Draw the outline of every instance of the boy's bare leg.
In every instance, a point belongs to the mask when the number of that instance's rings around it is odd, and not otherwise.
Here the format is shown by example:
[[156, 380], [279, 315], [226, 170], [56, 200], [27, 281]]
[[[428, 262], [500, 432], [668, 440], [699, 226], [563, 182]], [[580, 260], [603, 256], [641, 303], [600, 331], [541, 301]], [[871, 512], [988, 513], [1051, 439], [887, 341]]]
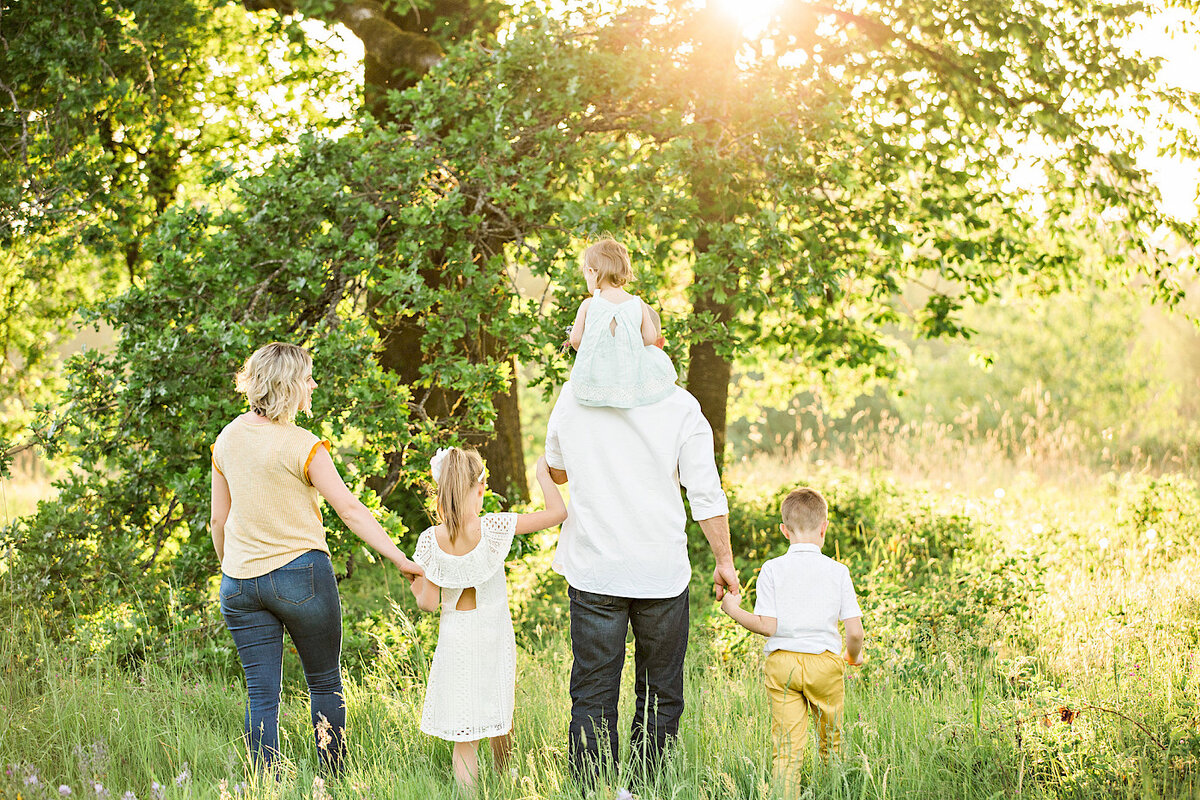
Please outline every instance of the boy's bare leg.
[[478, 773], [478, 752], [479, 740], [467, 742], [454, 742], [452, 761], [456, 781], [461, 788], [473, 788], [476, 784]]

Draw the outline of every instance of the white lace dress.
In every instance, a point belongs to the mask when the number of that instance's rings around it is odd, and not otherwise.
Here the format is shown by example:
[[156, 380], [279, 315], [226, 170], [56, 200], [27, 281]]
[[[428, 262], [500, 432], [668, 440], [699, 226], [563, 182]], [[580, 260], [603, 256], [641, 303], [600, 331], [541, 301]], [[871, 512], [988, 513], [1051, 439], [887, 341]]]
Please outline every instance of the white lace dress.
[[[481, 517], [481, 541], [472, 551], [459, 557], [445, 552], [437, 542], [433, 528], [426, 529], [419, 537], [413, 558], [425, 571], [426, 578], [441, 588], [441, 611], [438, 640], [429, 675], [420, 727], [423, 732], [448, 741], [470, 741], [502, 735], [511, 730], [514, 707], [515, 681], [515, 640], [508, 602], [504, 564], [514, 538], [517, 514], [497, 513]], [[477, 607], [462, 612], [455, 608], [464, 589], [474, 587]]]

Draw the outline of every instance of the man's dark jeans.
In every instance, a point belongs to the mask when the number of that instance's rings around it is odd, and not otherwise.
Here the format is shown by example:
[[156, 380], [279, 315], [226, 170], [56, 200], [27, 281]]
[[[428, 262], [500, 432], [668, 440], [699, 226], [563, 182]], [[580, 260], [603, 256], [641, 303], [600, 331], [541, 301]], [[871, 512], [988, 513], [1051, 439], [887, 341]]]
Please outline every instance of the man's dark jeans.
[[635, 643], [635, 686], [637, 703], [632, 726], [631, 746], [636, 765], [653, 770], [668, 744], [676, 736], [684, 706], [683, 671], [689, 624], [689, 594], [687, 588], [677, 597], [661, 599], [639, 599], [597, 594], [569, 588], [573, 664], [570, 685], [572, 711], [569, 732], [569, 750], [572, 773], [579, 779], [595, 778], [602, 767], [618, 763], [618, 702], [627, 630], [632, 626]]
[[240, 580], [222, 574], [220, 590], [221, 610], [242, 662], [248, 691], [245, 731], [254, 764], [268, 768], [279, 756], [278, 720], [281, 688], [284, 629], [290, 635], [303, 666], [310, 695], [311, 713], [321, 763], [336, 772], [341, 766], [346, 715], [339, 664], [342, 635], [341, 612], [336, 580], [328, 554], [314, 550], [261, 577]]

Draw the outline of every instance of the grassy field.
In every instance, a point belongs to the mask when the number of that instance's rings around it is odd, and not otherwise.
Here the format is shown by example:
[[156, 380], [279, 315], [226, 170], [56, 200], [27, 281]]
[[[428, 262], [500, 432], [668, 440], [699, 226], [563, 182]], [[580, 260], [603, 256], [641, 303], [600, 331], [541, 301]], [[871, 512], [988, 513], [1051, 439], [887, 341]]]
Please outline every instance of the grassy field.
[[[1016, 459], [980, 452], [903, 454], [893, 445], [871, 463], [866, 451], [840, 459], [811, 451], [732, 464], [727, 478], [736, 499], [732, 523], [743, 582], [784, 544], [770, 532], [778, 491], [805, 482], [828, 491], [834, 527], [827, 550], [852, 564], [864, 611], [869, 662], [849, 677], [844, 753], [828, 767], [814, 763], [801, 796], [817, 798], [1200, 797], [1200, 494], [1185, 476], [1079, 470], [1070, 459]], [[132, 660], [94, 646], [46, 642], [26, 617], [8, 619], [0, 636], [0, 747], [7, 771], [0, 778], [1, 798], [76, 797], [453, 797], [448, 745], [419, 733], [417, 724], [435, 623], [402, 595], [388, 599], [365, 569], [359, 587], [345, 587], [347, 631], [355, 629], [360, 608], [384, 608], [389, 628], [348, 657], [347, 695], [351, 760], [343, 779], [320, 781], [302, 684], [289, 661], [282, 724], [286, 775], [263, 785], [248, 772], [240, 739], [244, 689], [222, 629], [213, 631], [208, 647], [219, 655], [197, 660], [193, 635], [149, 642], [150, 657]], [[675, 757], [653, 785], [634, 785], [624, 773], [612, 775], [591, 796], [614, 799], [623, 788], [642, 798], [770, 798], [769, 718], [760, 678], [760, 641], [716, 613], [697, 557], [685, 716]], [[515, 775], [487, 773], [480, 796], [515, 799], [582, 796], [566, 774], [569, 652], [561, 580], [549, 573], [546, 549], [509, 568], [519, 645]], [[632, 686], [625, 686], [622, 725], [630, 718]]]

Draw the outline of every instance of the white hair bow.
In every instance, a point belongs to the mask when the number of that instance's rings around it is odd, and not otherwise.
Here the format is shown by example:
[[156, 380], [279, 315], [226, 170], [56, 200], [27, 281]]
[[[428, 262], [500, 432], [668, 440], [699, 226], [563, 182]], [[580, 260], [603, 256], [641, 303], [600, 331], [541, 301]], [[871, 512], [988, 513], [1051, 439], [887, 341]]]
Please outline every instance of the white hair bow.
[[439, 448], [431, 459], [430, 466], [431, 474], [435, 484], [440, 484], [443, 467], [446, 458], [450, 452], [450, 448]]

